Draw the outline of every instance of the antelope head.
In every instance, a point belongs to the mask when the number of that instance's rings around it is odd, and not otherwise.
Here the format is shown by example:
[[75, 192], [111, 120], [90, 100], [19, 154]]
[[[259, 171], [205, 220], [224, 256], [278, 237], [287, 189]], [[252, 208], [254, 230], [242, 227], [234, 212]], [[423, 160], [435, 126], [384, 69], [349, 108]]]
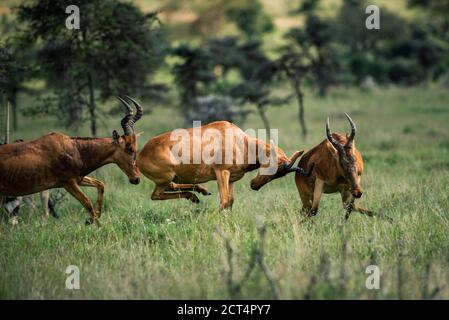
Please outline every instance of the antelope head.
[[[134, 125], [143, 115], [143, 109], [140, 104], [130, 97], [126, 96], [123, 98], [119, 96], [118, 98], [122, 103], [126, 110], [126, 116], [120, 121], [125, 135], [120, 136], [116, 130], [113, 131], [112, 136], [114, 144], [116, 144], [116, 149], [113, 156], [114, 161], [124, 173], [128, 176], [130, 183], [137, 184], [140, 182], [140, 171], [136, 165], [136, 161], [138, 149], [137, 144], [137, 136], [135, 132]], [[132, 102], [136, 108], [136, 113], [134, 116], [132, 108], [128, 102]]]
[[285, 156], [281, 150], [278, 150], [279, 157], [279, 161], [277, 170], [275, 174], [269, 175], [263, 175], [259, 172], [257, 176], [251, 180], [250, 188], [256, 191], [258, 190], [266, 184], [271, 181], [277, 179], [286, 175], [292, 172], [297, 172], [300, 174], [307, 175], [309, 174], [302, 169], [293, 165], [299, 157], [304, 153], [304, 150], [297, 151], [289, 158]]
[[336, 135], [331, 132], [329, 124], [329, 118], [327, 118], [326, 127], [326, 134], [328, 140], [337, 152], [337, 160], [343, 174], [346, 180], [350, 183], [353, 196], [357, 198], [361, 197], [363, 193], [362, 189], [360, 185], [360, 180], [357, 173], [356, 166], [357, 159], [355, 155], [354, 148], [354, 139], [356, 132], [356, 125], [346, 112], [345, 115], [350, 124], [351, 130], [350, 134], [346, 134], [346, 142], [347, 143], [343, 144], [336, 140]]

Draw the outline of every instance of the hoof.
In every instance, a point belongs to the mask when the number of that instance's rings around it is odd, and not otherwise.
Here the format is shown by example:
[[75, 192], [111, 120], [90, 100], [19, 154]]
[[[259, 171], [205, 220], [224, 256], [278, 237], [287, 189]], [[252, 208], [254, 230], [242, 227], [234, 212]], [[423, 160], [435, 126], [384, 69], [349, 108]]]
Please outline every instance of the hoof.
[[204, 195], [210, 196], [208, 195], [212, 195], [212, 193], [211, 192], [208, 192]]
[[93, 222], [93, 218], [88, 218], [85, 223], [86, 225], [90, 225], [93, 224], [94, 220]]
[[192, 195], [189, 199], [190, 201], [196, 204], [197, 204], [201, 201], [199, 199], [196, 195]]

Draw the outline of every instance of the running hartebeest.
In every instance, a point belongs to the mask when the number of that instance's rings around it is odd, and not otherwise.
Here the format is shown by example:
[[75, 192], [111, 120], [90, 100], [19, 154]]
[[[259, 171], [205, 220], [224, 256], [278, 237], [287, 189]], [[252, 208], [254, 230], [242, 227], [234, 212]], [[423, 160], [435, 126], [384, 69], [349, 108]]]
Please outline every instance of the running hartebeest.
[[[33, 201], [32, 195], [28, 195], [23, 197], [7, 197], [4, 199], [0, 199], [0, 208], [4, 207], [8, 215], [15, 217], [18, 213], [20, 206], [25, 202], [32, 210], [36, 210], [36, 206]], [[54, 204], [50, 198], [49, 190], [44, 191], [40, 192], [41, 205], [44, 213], [44, 218], [48, 218], [51, 212], [52, 217], [58, 218], [58, 215], [55, 209]], [[14, 142], [23, 142], [23, 140], [18, 140]], [[5, 203], [3, 206], [3, 201]]]
[[[122, 119], [121, 124], [125, 134], [121, 136], [114, 130], [111, 138], [90, 138], [70, 137], [60, 133], [51, 133], [43, 136], [33, 141], [10, 144], [0, 146], [0, 196], [21, 196], [35, 193], [54, 188], [62, 187], [80, 202], [89, 213], [88, 224], [94, 222], [98, 223], [101, 213], [104, 188], [104, 183], [87, 175], [101, 167], [107, 164], [114, 163], [128, 176], [130, 183], [137, 185], [140, 181], [140, 173], [136, 165], [137, 147], [137, 137], [134, 130], [134, 124], [143, 116], [143, 109], [137, 102], [129, 97], [125, 97], [135, 105], [137, 112], [133, 115], [132, 109], [128, 102], [122, 98], [118, 97], [127, 110], [126, 116]], [[80, 186], [95, 187], [98, 191], [97, 206], [93, 206], [89, 198], [81, 191]]]
[[[4, 207], [9, 216], [16, 216], [22, 203], [27, 203], [34, 211], [36, 208], [31, 195], [24, 197], [15, 197], [2, 199], [0, 196], [0, 213]], [[40, 193], [40, 196], [45, 218], [49, 218], [50, 211], [54, 217], [57, 217], [57, 214], [51, 201], [49, 195], [49, 191], [45, 190]], [[3, 144], [8, 144], [10, 139], [10, 105], [8, 100], [6, 104], [5, 121], [5, 139]], [[14, 142], [24, 142], [20, 139]], [[3, 201], [5, 203], [3, 206]]]
[[329, 117], [326, 123], [326, 131], [327, 139], [323, 141], [305, 154], [299, 161], [298, 167], [305, 168], [314, 167], [308, 178], [301, 175], [295, 175], [295, 181], [303, 206], [302, 210], [305, 215], [310, 217], [316, 215], [322, 193], [331, 193], [340, 192], [346, 214], [345, 218], [348, 219], [352, 211], [356, 211], [373, 217], [373, 212], [355, 205], [354, 200], [361, 197], [363, 192], [360, 184], [364, 165], [363, 160], [361, 155], [354, 145], [354, 139], [356, 132], [356, 125], [346, 112], [345, 115], [351, 126], [351, 133], [344, 135], [336, 133], [331, 133], [329, 126]]
[[[188, 191], [195, 191], [207, 195], [211, 194], [200, 183], [217, 180], [220, 202], [220, 209], [232, 208], [234, 197], [234, 183], [242, 178], [245, 173], [259, 168], [266, 169], [271, 164], [261, 161], [260, 154], [265, 154], [267, 158], [271, 155], [270, 150], [274, 150], [277, 159], [272, 174], [260, 174], [251, 181], [251, 188], [257, 190], [270, 181], [283, 176], [290, 172], [299, 172], [304, 174], [304, 170], [292, 166], [304, 151], [296, 151], [291, 158], [287, 157], [281, 149], [258, 139], [249, 136], [234, 124], [226, 121], [218, 121], [196, 128], [183, 129], [184, 135], [173, 137], [175, 131], [165, 133], [150, 139], [140, 152], [137, 159], [137, 164], [142, 174], [155, 183], [155, 188], [151, 196], [151, 200], [161, 200], [185, 198], [195, 203], [199, 202], [198, 196]], [[216, 144], [217, 140], [212, 139], [211, 131], [223, 139]], [[204, 158], [204, 150], [208, 150], [213, 160]], [[254, 150], [253, 162], [248, 150]], [[199, 129], [201, 134], [195, 135], [195, 129]], [[176, 148], [180, 145], [184, 145], [184, 150]], [[184, 161], [179, 161], [178, 157], [185, 157]], [[200, 156], [195, 162], [195, 153]], [[212, 143], [216, 148], [211, 149]]]

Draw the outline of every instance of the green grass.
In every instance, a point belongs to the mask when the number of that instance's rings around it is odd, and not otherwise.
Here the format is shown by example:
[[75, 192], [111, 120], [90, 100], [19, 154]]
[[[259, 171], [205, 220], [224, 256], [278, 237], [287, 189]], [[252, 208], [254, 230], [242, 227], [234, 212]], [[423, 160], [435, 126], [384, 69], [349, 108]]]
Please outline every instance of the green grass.
[[[0, 241], [0, 298], [13, 299], [70, 298], [146, 298], [150, 299], [173, 298], [230, 298], [226, 283], [227, 262], [224, 242], [216, 231], [218, 225], [231, 240], [235, 253], [234, 261], [235, 277], [240, 278], [246, 269], [252, 246], [257, 240], [256, 217], [263, 217], [267, 227], [265, 260], [283, 299], [319, 298], [344, 299], [423, 298], [426, 285], [431, 293], [436, 286], [441, 288], [434, 298], [449, 298], [449, 132], [447, 124], [449, 117], [449, 92], [436, 88], [380, 88], [370, 92], [341, 89], [324, 99], [315, 98], [310, 94], [306, 97], [307, 119], [310, 135], [306, 142], [300, 137], [295, 104], [270, 110], [271, 127], [279, 129], [279, 144], [288, 154], [300, 148], [309, 148], [323, 140], [325, 118], [329, 114], [334, 131], [348, 130], [342, 112], [349, 112], [359, 127], [355, 143], [364, 157], [366, 167], [362, 182], [365, 193], [358, 202], [363, 206], [383, 212], [394, 219], [393, 224], [354, 213], [346, 224], [339, 195], [323, 195], [320, 210], [313, 223], [300, 225], [300, 202], [292, 175], [268, 184], [258, 192], [250, 190], [249, 181], [256, 173], [250, 173], [238, 184], [233, 212], [219, 213], [216, 182], [206, 184], [214, 195], [208, 197], [200, 196], [202, 202], [196, 206], [184, 200], [156, 202], [149, 199], [153, 184], [146, 179], [138, 187], [128, 184], [126, 176], [113, 164], [92, 174], [107, 183], [101, 228], [83, 225], [87, 214], [72, 197], [59, 207], [61, 219], [44, 221], [40, 215], [23, 210], [16, 228], [12, 229], [3, 221]], [[136, 125], [145, 132], [139, 146], [154, 135], [179, 126], [180, 121], [173, 108], [158, 108]], [[273, 299], [269, 284], [258, 268], [243, 286], [238, 298]], [[22, 130], [13, 136], [28, 139], [58, 128], [52, 119], [22, 119]], [[365, 268], [372, 263], [378, 265], [381, 272], [380, 290], [369, 291], [365, 287]], [[81, 290], [72, 291], [65, 288], [66, 269], [70, 264], [80, 267]], [[101, 134], [105, 135], [119, 128], [119, 121], [108, 119], [101, 127]], [[254, 113], [244, 127], [261, 128], [261, 122]], [[95, 199], [95, 191], [86, 189], [88, 195]], [[87, 134], [87, 125], [77, 133]]]

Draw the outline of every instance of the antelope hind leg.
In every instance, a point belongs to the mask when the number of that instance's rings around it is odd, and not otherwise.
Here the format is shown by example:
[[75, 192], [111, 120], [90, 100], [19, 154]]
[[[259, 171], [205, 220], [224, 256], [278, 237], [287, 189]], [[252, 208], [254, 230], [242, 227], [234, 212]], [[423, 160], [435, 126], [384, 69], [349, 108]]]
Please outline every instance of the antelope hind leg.
[[232, 207], [232, 205], [230, 197], [230, 181], [229, 183], [230, 176], [230, 172], [227, 170], [216, 170], [215, 172], [216, 176], [219, 193], [220, 199], [220, 209], [221, 211]]
[[189, 200], [194, 203], [199, 203], [200, 201], [198, 197], [194, 194], [190, 192], [166, 192], [166, 188], [156, 185], [156, 186], [151, 196], [152, 201], [153, 200], [162, 200], [179, 199], [184, 198]]
[[315, 181], [315, 183], [313, 195], [312, 206], [311, 208], [307, 214], [309, 216], [314, 216], [317, 214], [320, 201], [322, 193], [323, 193], [324, 181], [320, 179], [317, 177]]
[[49, 190], [45, 190], [40, 193], [41, 204], [44, 212], [44, 217], [45, 219], [49, 218], [50, 209], [49, 206]]
[[211, 194], [206, 188], [199, 184], [179, 184], [172, 182], [168, 185], [169, 191], [194, 191], [200, 193], [204, 195], [211, 195]]

